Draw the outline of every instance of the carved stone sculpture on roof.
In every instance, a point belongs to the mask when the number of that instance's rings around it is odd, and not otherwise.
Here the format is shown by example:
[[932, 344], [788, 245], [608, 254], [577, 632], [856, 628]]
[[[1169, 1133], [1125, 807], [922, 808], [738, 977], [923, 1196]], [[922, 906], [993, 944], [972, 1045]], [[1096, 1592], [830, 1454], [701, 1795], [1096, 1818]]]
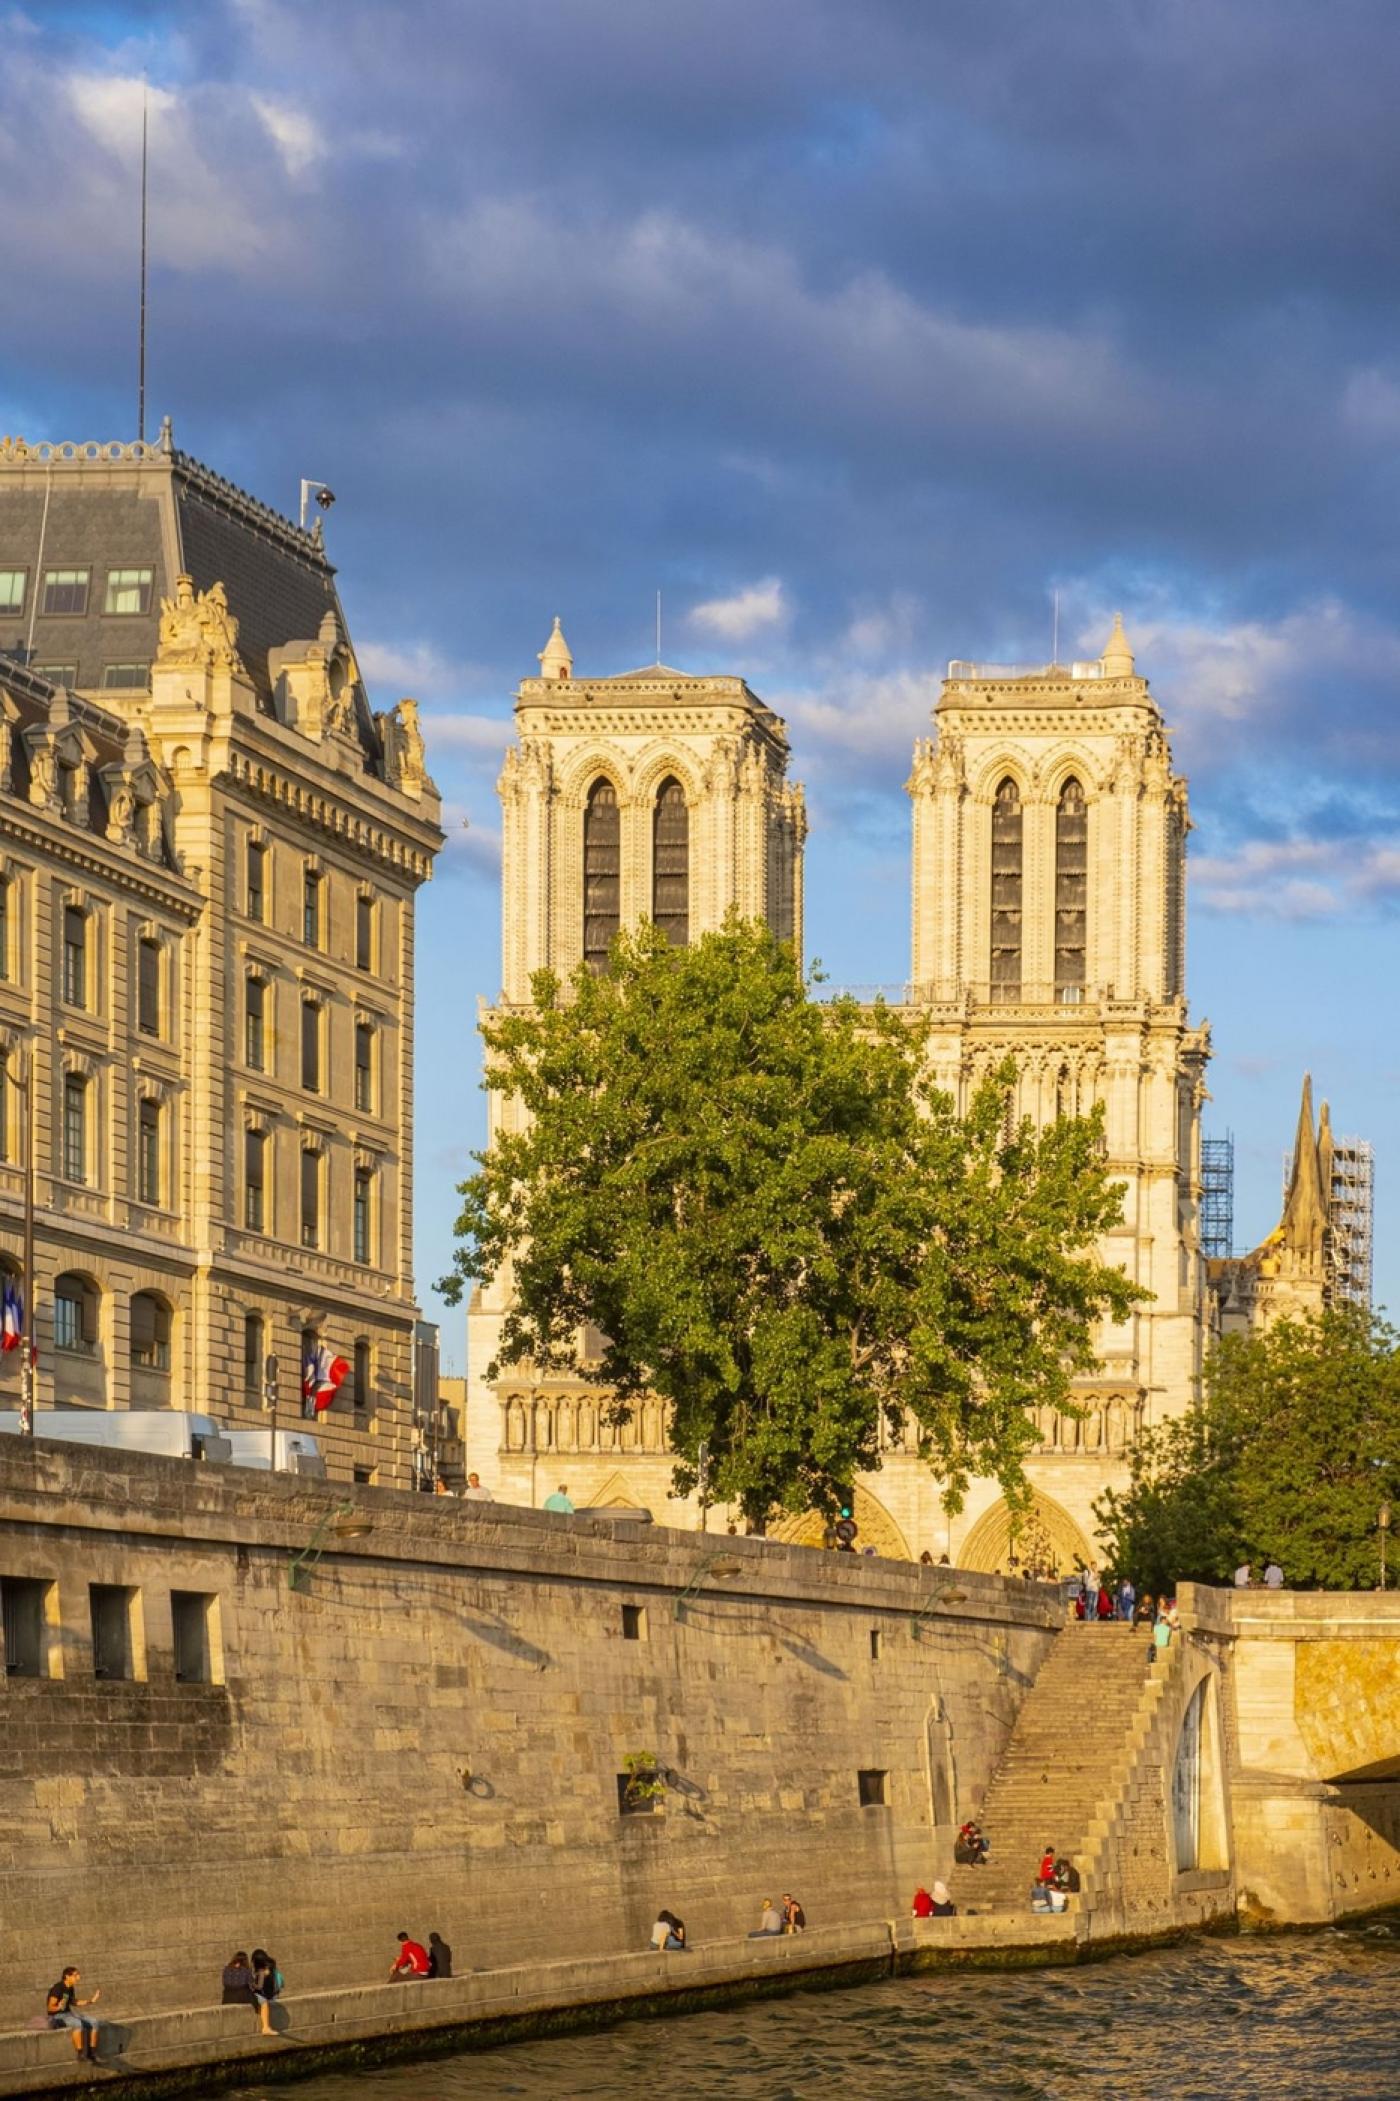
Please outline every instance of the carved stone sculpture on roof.
[[426, 770], [424, 741], [419, 724], [418, 704], [412, 698], [404, 698], [391, 710], [377, 717], [382, 741], [385, 780], [415, 800], [433, 786]]
[[732, 735], [723, 735], [715, 738], [701, 784], [705, 793], [722, 798], [733, 791], [739, 779], [740, 747], [738, 738]]
[[130, 725], [121, 759], [100, 769], [108, 804], [106, 836], [111, 843], [132, 846], [147, 859], [158, 860], [163, 857], [165, 805], [171, 792], [168, 778], [151, 759], [140, 725]]
[[229, 611], [225, 587], [218, 581], [205, 592], [197, 593], [187, 572], [177, 577], [174, 597], [162, 599], [156, 665], [233, 670], [240, 665], [237, 646], [238, 621]]

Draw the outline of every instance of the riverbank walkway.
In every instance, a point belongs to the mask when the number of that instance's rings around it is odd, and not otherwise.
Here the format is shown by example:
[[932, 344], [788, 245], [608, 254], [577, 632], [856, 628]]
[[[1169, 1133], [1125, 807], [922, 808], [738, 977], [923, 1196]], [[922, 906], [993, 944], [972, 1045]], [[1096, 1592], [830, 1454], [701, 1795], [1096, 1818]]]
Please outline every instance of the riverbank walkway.
[[42, 2028], [0, 2033], [0, 2095], [9, 2101], [97, 2084], [139, 2101], [148, 2096], [208, 2093], [222, 2083], [246, 2082], [274, 2057], [284, 2078], [289, 2057], [301, 2073], [470, 2049], [607, 2024], [661, 2010], [677, 2013], [802, 1988], [865, 1983], [922, 1969], [969, 1966], [1017, 1967], [1072, 1963], [1108, 1949], [1090, 1948], [1089, 1918], [1016, 1913], [921, 1920], [905, 1919], [822, 1927], [765, 1942], [739, 1938], [700, 1943], [684, 1954], [636, 1953], [471, 1973], [457, 1978], [286, 1994], [273, 2010], [282, 2027], [273, 2042], [258, 2034], [250, 2007], [213, 2005], [121, 2018], [120, 2006], [103, 2004], [99, 2067], [77, 2064], [67, 2033]]

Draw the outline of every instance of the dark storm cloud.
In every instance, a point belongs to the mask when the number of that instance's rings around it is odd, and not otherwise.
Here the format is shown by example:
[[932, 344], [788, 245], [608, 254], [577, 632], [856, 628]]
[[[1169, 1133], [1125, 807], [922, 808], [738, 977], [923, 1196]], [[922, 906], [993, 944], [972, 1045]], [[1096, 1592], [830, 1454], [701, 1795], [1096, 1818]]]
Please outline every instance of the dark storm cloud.
[[[788, 713], [821, 819], [827, 780], [859, 785], [851, 822], [872, 838], [894, 832], [907, 759], [948, 655], [1044, 656], [1050, 588], [1085, 648], [1119, 602], [1178, 733], [1215, 858], [1327, 832], [1317, 779], [1342, 810], [1353, 778], [1396, 780], [1400, 642], [1394, 619], [1400, 131], [1392, 121], [1400, 36], [1388, 5], [1265, 0], [1163, 5], [709, 0], [563, 0], [553, 5], [229, 0], [199, 8], [45, 6], [14, 17], [0, 100], [15, 281], [35, 293], [10, 367], [8, 420], [60, 435], [110, 434], [129, 425], [137, 81], [152, 77], [153, 393], [187, 443], [283, 505], [304, 471], [336, 483], [332, 537], [362, 638], [406, 654], [440, 719], [486, 721], [475, 743], [445, 728], [444, 762], [490, 846], [491, 727], [558, 609], [582, 661], [610, 670], [650, 655], [650, 594], [661, 584], [690, 660], [741, 662]], [[740, 602], [766, 579], [780, 585], [781, 619], [686, 629], [697, 602]], [[1247, 768], [1263, 749], [1273, 772], [1265, 798]]]

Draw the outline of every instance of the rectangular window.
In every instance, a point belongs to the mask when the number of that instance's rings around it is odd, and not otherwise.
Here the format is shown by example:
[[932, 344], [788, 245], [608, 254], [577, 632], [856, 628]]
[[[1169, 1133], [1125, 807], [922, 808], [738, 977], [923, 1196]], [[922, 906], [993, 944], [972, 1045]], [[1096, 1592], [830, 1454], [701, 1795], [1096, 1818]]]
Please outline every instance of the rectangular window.
[[3, 1625], [5, 1672], [7, 1676], [41, 1677], [49, 1675], [47, 1608], [50, 1585], [40, 1580], [5, 1577], [0, 1579], [0, 1621]]
[[361, 1340], [354, 1343], [352, 1376], [353, 1384], [352, 1400], [357, 1425], [362, 1426], [373, 1412], [374, 1398], [371, 1348], [368, 1342]]
[[140, 1202], [157, 1207], [161, 1202], [160, 1144], [160, 1105], [152, 1099], [142, 1099], [139, 1105], [138, 1144], [138, 1194]]
[[79, 908], [67, 905], [64, 910], [63, 925], [63, 1000], [70, 1005], [85, 1009], [87, 1001], [87, 914]]
[[305, 1000], [302, 1005], [301, 1082], [304, 1088], [312, 1092], [319, 1092], [321, 1081], [321, 1007], [314, 1000]]
[[144, 663], [126, 663], [107, 664], [103, 670], [102, 686], [106, 690], [145, 691], [149, 685], [149, 667]]
[[94, 1677], [112, 1681], [130, 1680], [136, 1676], [132, 1622], [135, 1593], [125, 1586], [90, 1585], [90, 1604]]
[[660, 1811], [664, 1797], [664, 1786], [654, 1768], [643, 1766], [617, 1774], [618, 1813], [623, 1816], [656, 1814]]
[[887, 1771], [870, 1769], [857, 1772], [859, 1806], [885, 1806], [887, 1799]]
[[261, 1315], [250, 1313], [243, 1317], [243, 1382], [245, 1395], [260, 1400], [263, 1377], [264, 1325]]
[[360, 1022], [355, 1027], [354, 1098], [355, 1109], [372, 1114], [374, 1106], [373, 1065], [374, 1030], [371, 1024]]
[[250, 841], [247, 848], [246, 863], [246, 904], [247, 916], [254, 921], [263, 922], [265, 918], [265, 848], [260, 842]]
[[301, 1157], [301, 1244], [307, 1249], [317, 1249], [320, 1243], [321, 1186], [321, 1156], [313, 1150], [303, 1150]]
[[261, 1232], [265, 1229], [265, 1134], [258, 1130], [246, 1130], [245, 1135], [244, 1158], [244, 1223], [247, 1231]]
[[96, 1297], [76, 1282], [58, 1284], [55, 1292], [54, 1305], [54, 1337], [56, 1349], [86, 1355], [96, 1354]]
[[353, 1469], [353, 1484], [368, 1486], [374, 1485], [375, 1474], [373, 1468], [356, 1466]]
[[871, 1661], [878, 1661], [881, 1653], [881, 1634], [879, 1630], [871, 1630], [869, 1637]]
[[87, 568], [51, 569], [45, 572], [41, 610], [46, 615], [82, 615], [86, 613], [90, 572]]
[[171, 1315], [168, 1307], [151, 1293], [138, 1293], [131, 1299], [130, 1318], [130, 1343], [132, 1364], [144, 1370], [168, 1374], [171, 1363]]
[[172, 1591], [171, 1598], [174, 1674], [179, 1683], [223, 1683], [222, 1655], [218, 1632], [218, 1601], [215, 1595]]
[[355, 1169], [353, 1192], [353, 1258], [357, 1263], [368, 1264], [372, 1261], [372, 1236], [373, 1176], [368, 1169]]
[[375, 914], [374, 899], [360, 894], [356, 900], [356, 948], [355, 959], [357, 969], [370, 973], [374, 967], [374, 946]]
[[22, 613], [25, 600], [27, 573], [24, 569], [0, 569], [0, 616], [17, 616]]
[[36, 675], [56, 687], [74, 688], [77, 683], [77, 667], [75, 663], [60, 663], [36, 664], [31, 667]]
[[245, 1064], [257, 1072], [265, 1069], [265, 983], [260, 978], [252, 977], [245, 980], [244, 1047]]
[[62, 1155], [64, 1178], [81, 1184], [87, 1180], [87, 1083], [81, 1075], [69, 1074], [64, 1078], [63, 1095]]
[[108, 574], [104, 610], [107, 615], [147, 614], [150, 609], [153, 573], [150, 567], [111, 570]]
[[138, 1026], [141, 1033], [156, 1036], [160, 1033], [161, 948], [159, 942], [143, 938], [138, 945]]
[[647, 1627], [646, 1607], [625, 1603], [622, 1607], [622, 1630], [624, 1640], [640, 1641], [646, 1639]]
[[319, 948], [322, 943], [322, 917], [321, 878], [317, 872], [308, 869], [304, 874], [303, 891], [303, 941], [308, 947]]

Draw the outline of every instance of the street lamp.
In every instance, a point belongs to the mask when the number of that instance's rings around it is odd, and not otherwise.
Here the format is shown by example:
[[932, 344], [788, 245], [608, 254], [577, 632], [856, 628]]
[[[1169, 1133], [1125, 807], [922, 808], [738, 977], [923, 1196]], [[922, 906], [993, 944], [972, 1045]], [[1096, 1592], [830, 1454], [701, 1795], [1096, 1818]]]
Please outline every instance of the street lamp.
[[736, 1558], [721, 1553], [709, 1557], [701, 1563], [690, 1581], [674, 1603], [673, 1616], [678, 1620], [684, 1619], [686, 1606], [699, 1592], [707, 1576], [726, 1578], [739, 1575], [742, 1571], [742, 1563]]
[[1387, 1587], [1387, 1566], [1386, 1561], [1388, 1532], [1390, 1527], [1391, 1517], [1389, 1502], [1383, 1502], [1378, 1513], [1378, 1526], [1380, 1546], [1380, 1587], [1383, 1593]]
[[290, 1560], [288, 1571], [289, 1589], [305, 1592], [311, 1588], [311, 1572], [324, 1551], [328, 1536], [332, 1534], [338, 1539], [366, 1536], [373, 1530], [373, 1520], [357, 1512], [355, 1505], [347, 1501], [326, 1512], [321, 1518], [305, 1548]]

